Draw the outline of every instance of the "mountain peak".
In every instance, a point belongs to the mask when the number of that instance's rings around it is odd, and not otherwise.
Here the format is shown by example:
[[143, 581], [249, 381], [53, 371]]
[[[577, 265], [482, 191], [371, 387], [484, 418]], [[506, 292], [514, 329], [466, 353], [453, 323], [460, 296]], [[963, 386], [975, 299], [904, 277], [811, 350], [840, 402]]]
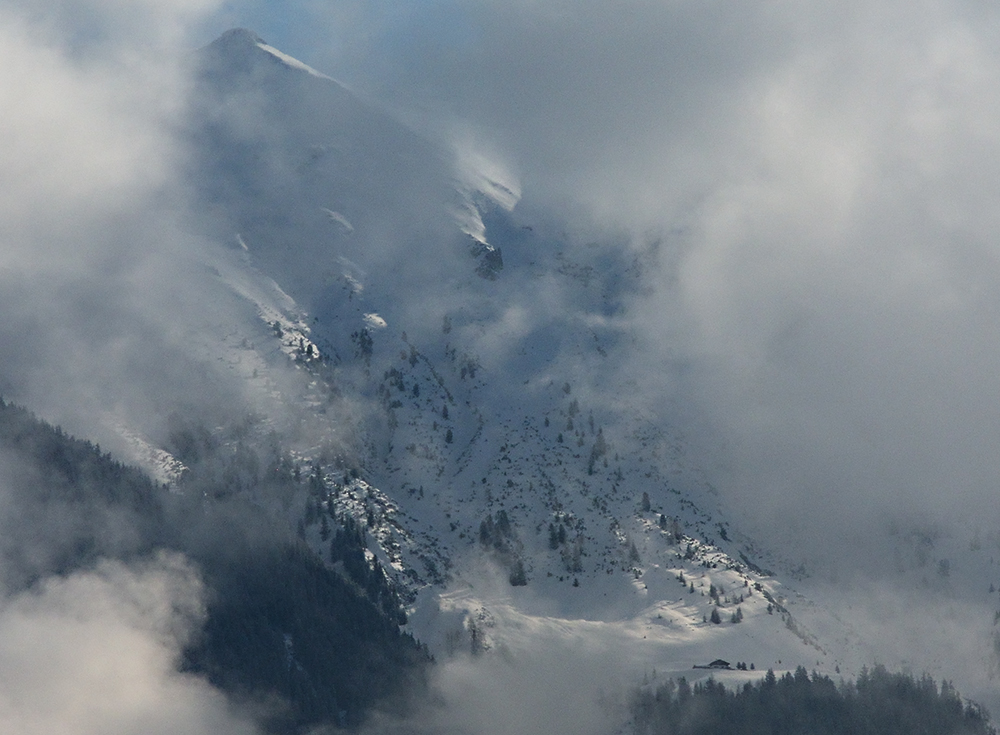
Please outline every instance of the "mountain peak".
[[251, 30], [243, 28], [236, 28], [227, 31], [215, 40], [200, 50], [199, 54], [206, 69], [215, 74], [227, 76], [233, 73], [246, 74], [251, 70], [264, 42], [256, 33]]
[[253, 46], [266, 42], [260, 36], [250, 29], [242, 28], [235, 28], [225, 32], [210, 45], [217, 48], [227, 48], [225, 49]]
[[304, 63], [270, 45], [253, 31], [245, 28], [235, 28], [224, 33], [204, 49], [210, 58], [214, 57], [217, 68], [228, 68], [232, 70], [249, 71], [262, 52], [274, 62], [278, 62], [284, 66], [329, 81], [336, 81]]

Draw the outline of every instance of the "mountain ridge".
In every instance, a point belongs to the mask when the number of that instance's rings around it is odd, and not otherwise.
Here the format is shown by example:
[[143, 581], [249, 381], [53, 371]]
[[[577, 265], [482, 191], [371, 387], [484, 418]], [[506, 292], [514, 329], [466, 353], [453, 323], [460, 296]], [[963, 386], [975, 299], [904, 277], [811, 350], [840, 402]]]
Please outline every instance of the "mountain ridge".
[[[311, 501], [302, 533], [321, 554], [325, 542], [315, 520], [325, 513], [351, 518], [367, 527], [372, 555], [406, 592], [414, 633], [428, 642], [470, 635], [469, 621], [496, 603], [470, 597], [451, 632], [435, 629], [416, 608], [444, 584], [459, 583], [468, 557], [474, 569], [495, 564], [534, 594], [542, 589], [571, 614], [611, 621], [641, 614], [682, 575], [698, 578], [697, 606], [675, 599], [670, 618], [700, 631], [711, 611], [702, 599], [716, 584], [700, 569], [719, 568], [719, 586], [770, 595], [770, 603], [746, 602], [742, 614], [755, 621], [768, 606], [782, 621], [791, 620], [773, 583], [752, 560], [757, 547], [732, 535], [717, 508], [707, 513], [698, 506], [713, 499], [711, 488], [686, 461], [682, 444], [650, 420], [625, 418], [643, 414], [612, 386], [615, 408], [573, 392], [574, 365], [601, 365], [624, 337], [607, 317], [635, 283], [609, 280], [607, 253], [599, 248], [590, 264], [564, 252], [543, 229], [519, 222], [512, 199], [491, 206], [492, 195], [466, 190], [477, 222], [475, 231], [450, 215], [461, 181], [455, 172], [439, 167], [433, 232], [450, 232], [451, 247], [430, 246], [430, 234], [385, 247], [386, 254], [418, 251], [436, 265], [431, 273], [400, 271], [387, 256], [361, 256], [372, 235], [364, 217], [339, 204], [323, 208], [320, 203], [344, 197], [345, 179], [320, 175], [293, 196], [265, 181], [258, 187], [234, 186], [235, 191], [258, 191], [253, 211], [302, 211], [302, 199], [312, 199], [314, 212], [325, 211], [325, 250], [295, 253], [314, 272], [316, 262], [330, 269], [324, 282], [298, 279], [292, 270], [271, 271], [268, 238], [303, 240], [292, 224], [282, 230], [259, 229], [252, 217], [235, 221], [248, 263], [274, 276], [295, 302], [305, 301], [297, 327], [287, 320], [273, 333], [287, 356], [327, 394], [325, 412], [338, 410], [336, 394], [357, 396], [371, 407], [349, 431], [358, 477], [346, 477], [341, 460], [331, 463], [308, 451], [297, 456], [302, 464], [320, 468], [325, 494]], [[554, 322], [506, 339], [497, 317], [554, 286], [583, 309], [578, 327]], [[343, 136], [341, 128], [303, 125], [309, 114], [292, 114], [294, 98], [283, 93], [281, 108], [306, 137], [281, 139], [285, 155], [299, 161], [306, 151], [330, 147], [324, 135]], [[513, 259], [484, 280], [458, 246], [464, 236], [484, 245], [499, 235]], [[438, 290], [441, 302], [401, 311], [399, 298], [416, 283]], [[497, 339], [518, 347], [485, 364], [475, 345]], [[458, 293], [483, 300], [478, 317], [446, 306]], [[236, 30], [228, 39], [255, 46], [254, 63], [266, 63], [255, 34]], [[782, 623], [777, 631], [799, 645], [813, 641], [799, 626]], [[297, 64], [273, 65], [265, 67], [294, 81], [310, 73]], [[369, 142], [351, 142], [350, 160], [366, 160]], [[598, 330], [587, 325], [587, 314], [601, 315]], [[627, 616], [613, 609], [629, 597]], [[720, 598], [727, 620], [736, 610]], [[504, 532], [489, 532], [502, 517]], [[713, 545], [713, 540], [732, 550], [727, 554]], [[231, 90], [245, 83], [228, 79]], [[490, 636], [478, 633], [480, 647]], [[447, 159], [442, 151], [429, 160]]]
[[[684, 440], [683, 427], [643, 400], [630, 365], [638, 350], [629, 315], [648, 285], [644, 261], [656, 253], [622, 249], [616, 241], [575, 242], [563, 226], [532, 207], [530, 196], [491, 165], [421, 135], [329, 78], [271, 48], [250, 31], [235, 30], [199, 52], [186, 168], [208, 238], [225, 246], [205, 251], [205, 268], [215, 296], [237, 304], [235, 321], [214, 324], [189, 349], [241, 387], [244, 416], [181, 418], [156, 437], [124, 425], [122, 431], [181, 496], [207, 492], [248, 503], [310, 547], [326, 569], [373, 588], [381, 609], [443, 661], [498, 658], [529, 659], [537, 646], [571, 650], [576, 643], [617, 662], [633, 681], [648, 672], [741, 685], [768, 669], [791, 672], [800, 666], [832, 676], [856, 674], [877, 655], [873, 629], [846, 616], [797, 560], [789, 562], [740, 530]], [[942, 586], [979, 568], [945, 559], [942, 542], [925, 556], [950, 574], [931, 575], [930, 583]], [[253, 479], [253, 456], [279, 456], [280, 493]], [[719, 657], [754, 666], [730, 671], [692, 670]], [[344, 555], [339, 529], [347, 529], [363, 553]], [[200, 458], [215, 452], [229, 458], [207, 475]]]

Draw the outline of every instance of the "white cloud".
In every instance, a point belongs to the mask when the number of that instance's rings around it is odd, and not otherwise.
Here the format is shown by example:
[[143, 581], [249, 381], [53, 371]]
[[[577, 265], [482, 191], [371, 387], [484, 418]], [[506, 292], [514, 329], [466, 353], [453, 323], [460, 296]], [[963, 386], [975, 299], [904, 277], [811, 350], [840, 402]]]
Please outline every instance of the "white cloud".
[[231, 712], [223, 696], [200, 678], [176, 673], [181, 648], [204, 616], [198, 578], [180, 557], [164, 555], [133, 570], [117, 562], [103, 562], [93, 571], [44, 580], [36, 589], [7, 598], [0, 606], [0, 677], [5, 682], [0, 695], [0, 730], [27, 735], [58, 732], [66, 735], [188, 733], [192, 735], [254, 732], [248, 721]]
[[0, 139], [0, 304], [7, 317], [0, 329], [0, 392], [74, 432], [127, 452], [116, 436], [118, 423], [147, 431], [182, 401], [205, 404], [221, 389], [231, 399], [240, 388], [224, 388], [210, 366], [199, 364], [190, 341], [209, 319], [224, 321], [233, 305], [210, 296], [212, 277], [201, 264], [211, 244], [194, 234], [198, 228], [183, 171], [188, 150], [182, 136], [192, 72], [190, 35], [217, 3], [199, 0], [160, 3], [94, 2], [49, 4], [0, 2]]
[[495, 651], [481, 657], [457, 656], [441, 662], [435, 669], [428, 702], [423, 702], [403, 723], [375, 713], [366, 730], [375, 733], [489, 733], [498, 735], [565, 734], [595, 735], [611, 731], [624, 718], [624, 664], [604, 641], [595, 636], [570, 643], [542, 630], [531, 631], [531, 651]]

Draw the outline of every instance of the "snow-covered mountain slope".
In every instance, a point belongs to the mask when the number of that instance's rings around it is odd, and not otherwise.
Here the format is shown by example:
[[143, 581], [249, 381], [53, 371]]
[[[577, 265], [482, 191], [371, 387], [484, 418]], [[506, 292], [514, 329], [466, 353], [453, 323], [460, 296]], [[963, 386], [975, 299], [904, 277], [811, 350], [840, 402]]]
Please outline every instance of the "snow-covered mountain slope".
[[285, 283], [299, 302], [316, 312], [317, 300], [343, 275], [336, 256], [347, 260], [363, 271], [404, 267], [415, 276], [429, 279], [453, 248], [470, 246], [470, 236], [454, 227], [455, 212], [462, 212], [465, 230], [475, 232], [477, 213], [467, 191], [459, 191], [448, 151], [419, 136], [334, 81], [281, 54], [248, 31], [231, 31], [201, 52], [198, 95], [196, 99], [196, 176], [204, 201], [220, 213], [220, 232], [238, 222], [242, 241], [266, 273]]
[[[768, 539], [750, 540], [728, 521], [722, 502], [687, 450], [681, 429], [643, 403], [630, 373], [633, 342], [625, 315], [643, 290], [644, 253], [604, 244], [575, 244], [557, 225], [518, 207], [519, 188], [409, 129], [340, 84], [275, 49], [248, 31], [231, 31], [200, 53], [190, 172], [204, 207], [206, 229], [229, 247], [210, 264], [219, 289], [240, 303], [245, 319], [214, 334], [198, 348], [220, 360], [255, 400], [254, 432], [277, 433], [305, 480], [295, 501], [255, 497], [327, 555], [330, 516], [356, 518], [367, 530], [371, 555], [404, 591], [412, 631], [440, 655], [455, 651], [528, 650], [536, 636], [587, 639], [626, 652], [638, 675], [650, 669], [699, 675], [690, 667], [720, 658], [765, 668], [854, 672], [888, 649], [875, 646], [878, 630], [844, 619], [823, 588], [768, 553]], [[951, 567], [937, 551], [926, 553], [933, 583], [973, 572]], [[141, 440], [168, 478], [183, 470], [153, 441]], [[934, 662], [914, 655], [912, 664], [925, 669]], [[721, 673], [736, 680], [751, 673]]]

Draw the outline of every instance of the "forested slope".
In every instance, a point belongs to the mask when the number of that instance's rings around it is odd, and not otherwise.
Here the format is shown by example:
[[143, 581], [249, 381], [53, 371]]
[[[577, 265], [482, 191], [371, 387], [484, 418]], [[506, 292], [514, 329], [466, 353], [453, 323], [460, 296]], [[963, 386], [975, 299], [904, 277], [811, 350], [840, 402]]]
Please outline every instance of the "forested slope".
[[949, 683], [943, 682], [940, 687], [927, 675], [917, 679], [908, 674], [891, 673], [881, 666], [863, 671], [856, 681], [838, 683], [826, 676], [811, 674], [801, 667], [778, 678], [771, 671], [761, 680], [734, 691], [711, 679], [692, 687], [683, 679], [640, 691], [631, 705], [637, 732], [653, 735], [706, 735], [725, 732], [752, 735], [975, 735], [994, 735], [986, 713], [976, 705], [964, 702]]
[[[368, 707], [397, 698], [421, 679], [421, 672], [428, 659], [421, 646], [398, 629], [398, 603], [370, 569], [353, 571], [366, 586], [339, 572], [257, 506], [225, 492], [210, 493], [210, 472], [196, 473], [171, 491], [91, 445], [43, 422], [19, 406], [0, 401], [0, 489], [5, 501], [0, 512], [0, 542], [5, 580], [11, 589], [29, 589], [41, 579], [87, 568], [103, 557], [137, 561], [165, 549], [183, 553], [199, 569], [206, 588], [207, 620], [200, 635], [196, 635], [185, 654], [184, 669], [201, 674], [238, 700], [266, 706], [262, 718], [273, 732], [295, 732], [320, 723], [347, 725], [360, 723]], [[242, 462], [243, 482], [295, 483], [289, 467], [288, 479], [276, 478], [269, 462]], [[338, 553], [364, 560], [364, 535], [352, 527], [349, 532], [337, 527]], [[253, 451], [244, 445], [240, 450], [245, 458]]]

